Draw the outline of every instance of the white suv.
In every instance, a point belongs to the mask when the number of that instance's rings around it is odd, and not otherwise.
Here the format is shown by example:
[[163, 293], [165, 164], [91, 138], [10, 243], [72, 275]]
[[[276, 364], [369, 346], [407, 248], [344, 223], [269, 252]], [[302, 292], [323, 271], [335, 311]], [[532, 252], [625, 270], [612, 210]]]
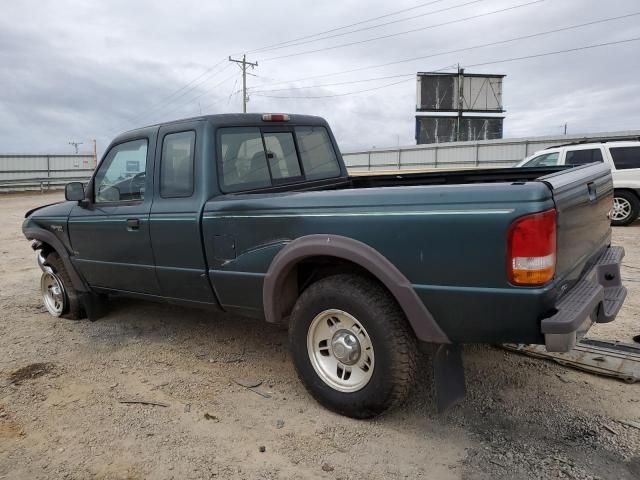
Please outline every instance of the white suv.
[[612, 225], [628, 225], [636, 220], [640, 213], [640, 141], [610, 141], [612, 142], [580, 143], [548, 148], [538, 152], [516, 164], [516, 167], [537, 167], [567, 165], [576, 166], [596, 162], [605, 162], [611, 167], [615, 191], [613, 208], [611, 214]]

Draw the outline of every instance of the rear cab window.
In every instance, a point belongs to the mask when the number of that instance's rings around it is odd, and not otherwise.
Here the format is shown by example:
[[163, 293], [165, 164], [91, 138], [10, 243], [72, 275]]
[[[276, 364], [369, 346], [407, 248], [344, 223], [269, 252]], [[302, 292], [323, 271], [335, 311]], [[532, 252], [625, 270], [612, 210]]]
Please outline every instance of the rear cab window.
[[636, 169], [640, 168], [640, 146], [636, 147], [614, 147], [610, 148], [610, 151], [616, 170]]
[[264, 142], [266, 150], [266, 158], [270, 169], [272, 180], [275, 182], [282, 180], [302, 178], [302, 173], [292, 133], [290, 132], [268, 132], [264, 134]]
[[325, 128], [309, 126], [310, 127], [296, 127], [295, 130], [296, 137], [306, 178], [312, 180], [328, 178], [332, 178], [340, 175], [340, 169], [338, 161], [333, 145]]
[[293, 126], [280, 129], [271, 127], [225, 127], [218, 129], [220, 185], [223, 192], [231, 193], [305, 181], [328, 179], [340, 176], [341, 172], [334, 146], [325, 127], [321, 126]]

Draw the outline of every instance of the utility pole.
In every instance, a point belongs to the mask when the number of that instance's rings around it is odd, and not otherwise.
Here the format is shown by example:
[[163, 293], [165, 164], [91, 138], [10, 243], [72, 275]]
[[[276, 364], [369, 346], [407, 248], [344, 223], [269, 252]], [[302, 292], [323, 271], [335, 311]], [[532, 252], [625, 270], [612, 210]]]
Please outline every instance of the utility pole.
[[462, 118], [464, 106], [464, 68], [460, 68], [458, 63], [458, 98], [457, 107], [458, 109], [457, 114], [456, 137], [456, 141], [460, 141], [461, 132], [461, 128]]
[[92, 140], [93, 144], [93, 151], [94, 163], [94, 167], [98, 166], [97, 165], [97, 143], [96, 139], [94, 139]]
[[242, 59], [243, 60], [233, 59], [229, 55], [229, 61], [239, 64], [242, 71], [243, 86], [242, 91], [243, 89], [243, 113], [246, 113], [246, 106], [248, 99], [246, 88], [246, 77], [247, 67], [249, 66], [252, 68], [259, 66], [257, 62], [253, 63], [246, 60], [246, 56], [244, 53]]
[[565, 123], [564, 126], [564, 135], [567, 135], [567, 123]]
[[72, 141], [67, 143], [70, 145], [73, 145], [75, 149], [75, 154], [78, 154], [78, 147], [84, 143], [82, 142], [76, 142]]

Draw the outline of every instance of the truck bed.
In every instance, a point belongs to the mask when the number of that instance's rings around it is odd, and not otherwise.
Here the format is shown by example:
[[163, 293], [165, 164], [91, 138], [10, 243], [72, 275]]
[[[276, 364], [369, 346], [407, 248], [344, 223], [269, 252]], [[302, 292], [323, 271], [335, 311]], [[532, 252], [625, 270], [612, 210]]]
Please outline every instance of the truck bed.
[[[349, 177], [337, 181], [321, 182], [298, 189], [291, 187], [226, 195], [207, 202], [203, 214], [203, 235], [206, 240], [222, 231], [235, 241], [233, 259], [212, 262], [209, 267], [212, 280], [225, 307], [250, 304], [257, 315], [262, 311], [261, 289], [264, 274], [276, 253], [291, 241], [304, 235], [331, 234], [352, 238], [373, 247], [398, 267], [453, 341], [474, 342], [505, 342], [515, 339], [519, 342], [543, 343], [539, 322], [546, 313], [551, 314], [557, 299], [574, 284], [610, 242], [609, 212], [613, 190], [610, 171], [602, 165], [588, 165], [579, 168], [499, 169]], [[557, 266], [555, 279], [543, 288], [513, 287], [506, 277], [507, 238], [511, 222], [524, 215], [552, 209], [557, 209]], [[207, 258], [221, 257], [214, 244], [207, 243]], [[597, 193], [590, 199], [589, 188]], [[246, 294], [252, 291], [258, 292], [254, 297]]]
[[568, 167], [540, 167], [527, 170], [512, 168], [462, 170], [434, 171], [404, 174], [400, 173], [395, 174], [353, 176], [349, 178], [353, 188], [368, 188], [402, 186], [435, 185], [448, 185], [480, 183], [513, 182], [523, 182], [535, 180], [562, 171]]
[[562, 166], [555, 167], [538, 167], [525, 169], [517, 168], [490, 168], [480, 169], [428, 171], [416, 173], [391, 173], [350, 176], [336, 180], [326, 180], [311, 184], [307, 182], [299, 186], [291, 185], [275, 187], [260, 190], [261, 192], [302, 191], [346, 189], [373, 188], [407, 186], [454, 185], [480, 183], [513, 182], [523, 182], [530, 181], [565, 170], [570, 167]]

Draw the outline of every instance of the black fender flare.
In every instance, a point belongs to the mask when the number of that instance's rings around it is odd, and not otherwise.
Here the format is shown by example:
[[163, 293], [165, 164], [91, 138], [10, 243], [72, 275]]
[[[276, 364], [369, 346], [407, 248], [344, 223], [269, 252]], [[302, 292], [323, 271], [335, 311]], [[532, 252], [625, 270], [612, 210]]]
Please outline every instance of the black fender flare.
[[32, 240], [38, 240], [51, 246], [61, 258], [73, 285], [76, 290], [80, 292], [87, 292], [91, 290], [73, 264], [69, 255], [69, 253], [63, 244], [53, 233], [41, 228], [26, 228], [23, 232], [27, 239]]
[[297, 298], [297, 290], [293, 293], [291, 285], [285, 285], [289, 275], [299, 262], [307, 258], [318, 256], [330, 256], [350, 261], [365, 269], [381, 282], [392, 294], [404, 312], [419, 341], [435, 343], [451, 343], [432, 315], [416, 293], [408, 279], [382, 254], [367, 244], [344, 236], [315, 234], [298, 238], [292, 241], [275, 256], [264, 278], [263, 291], [263, 303], [266, 322], [279, 323], [284, 316], [283, 305], [289, 300]]

